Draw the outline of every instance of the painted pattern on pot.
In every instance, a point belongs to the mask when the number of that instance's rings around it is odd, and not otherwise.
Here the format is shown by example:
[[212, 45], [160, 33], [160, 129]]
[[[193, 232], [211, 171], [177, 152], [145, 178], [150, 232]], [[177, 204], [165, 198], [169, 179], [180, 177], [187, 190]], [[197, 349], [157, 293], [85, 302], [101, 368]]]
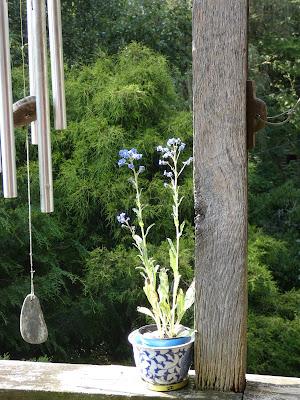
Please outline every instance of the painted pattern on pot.
[[188, 343], [168, 348], [157, 348], [147, 347], [139, 343], [137, 331], [133, 331], [129, 336], [129, 340], [133, 346], [135, 362], [140, 371], [142, 379], [153, 384], [162, 384], [160, 385], [174, 384], [183, 381], [187, 376], [192, 360], [194, 337]]

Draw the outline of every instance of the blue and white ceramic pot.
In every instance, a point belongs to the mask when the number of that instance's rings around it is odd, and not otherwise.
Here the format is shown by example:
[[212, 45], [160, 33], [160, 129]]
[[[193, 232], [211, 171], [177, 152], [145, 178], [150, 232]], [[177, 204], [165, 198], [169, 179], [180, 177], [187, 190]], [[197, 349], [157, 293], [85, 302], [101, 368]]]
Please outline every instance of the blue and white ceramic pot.
[[[128, 338], [133, 347], [135, 363], [140, 372], [141, 378], [145, 381], [150, 384], [150, 388], [157, 390], [173, 390], [184, 386], [184, 384], [180, 385], [180, 383], [187, 383], [188, 373], [192, 362], [193, 352], [194, 336], [182, 338], [168, 339], [162, 339], [162, 342], [154, 342], [160, 339], [152, 339], [155, 344], [149, 342], [145, 343], [140, 332], [141, 328], [132, 332]], [[175, 342], [179, 339], [179, 345]], [[166, 342], [165, 347], [163, 342]]]

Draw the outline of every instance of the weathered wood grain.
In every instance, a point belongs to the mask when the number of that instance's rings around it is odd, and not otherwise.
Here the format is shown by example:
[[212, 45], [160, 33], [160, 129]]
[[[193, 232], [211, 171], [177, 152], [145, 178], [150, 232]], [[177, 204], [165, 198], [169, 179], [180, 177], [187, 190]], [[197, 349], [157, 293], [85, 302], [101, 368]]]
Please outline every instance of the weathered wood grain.
[[194, 122], [194, 160], [196, 231], [196, 328], [198, 332], [195, 349], [196, 382], [199, 388], [241, 392], [245, 388], [246, 355], [247, 278], [246, 256], [247, 240], [247, 162], [246, 139], [246, 86], [247, 64], [247, 0], [194, 0], [193, 13], [193, 80]]
[[187, 388], [176, 391], [162, 393], [150, 391], [140, 379], [136, 368], [116, 365], [89, 365], [16, 361], [10, 361], [0, 360], [0, 400], [102, 400], [108, 399], [121, 400], [159, 400], [163, 399], [170, 400], [242, 400], [242, 398], [249, 400], [294, 400], [299, 399], [300, 391], [300, 379], [274, 376], [252, 375], [247, 375], [247, 387], [244, 394], [238, 393], [194, 390], [194, 371], [189, 371], [190, 382]]
[[243, 395], [234, 393], [221, 393], [214, 391], [203, 392], [194, 390], [194, 373], [190, 371], [190, 382], [188, 387], [177, 391], [167, 392], [155, 392], [148, 389], [146, 384], [140, 379], [137, 368], [114, 365], [91, 365], [48, 363], [16, 361], [0, 361], [0, 400], [97, 400], [105, 399], [124, 400], [158, 400], [162, 399], [175, 400], [241, 400]]

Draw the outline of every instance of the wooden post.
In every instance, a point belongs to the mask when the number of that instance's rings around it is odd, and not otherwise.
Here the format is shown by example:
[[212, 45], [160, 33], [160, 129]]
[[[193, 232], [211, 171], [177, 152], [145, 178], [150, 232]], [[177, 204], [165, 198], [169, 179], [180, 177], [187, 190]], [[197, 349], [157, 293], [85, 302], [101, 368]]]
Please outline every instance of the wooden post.
[[194, 0], [193, 15], [193, 64], [194, 130], [194, 155], [196, 234], [196, 327], [198, 331], [195, 349], [196, 384], [198, 388], [242, 392], [245, 386], [246, 354], [247, 282], [247, 161], [246, 138], [246, 86], [247, 64], [247, 0]]

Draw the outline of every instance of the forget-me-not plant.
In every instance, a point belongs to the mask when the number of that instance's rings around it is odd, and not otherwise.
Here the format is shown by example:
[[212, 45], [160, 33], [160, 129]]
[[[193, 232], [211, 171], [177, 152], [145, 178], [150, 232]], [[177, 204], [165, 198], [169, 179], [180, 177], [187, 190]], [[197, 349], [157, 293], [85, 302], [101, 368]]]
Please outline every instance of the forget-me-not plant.
[[[144, 279], [144, 291], [152, 309], [144, 307], [137, 307], [139, 311], [149, 316], [155, 321], [160, 338], [177, 336], [180, 329], [180, 323], [187, 309], [193, 305], [194, 301], [194, 281], [185, 294], [179, 286], [181, 277], [179, 270], [180, 242], [183, 233], [185, 222], [179, 222], [179, 208], [183, 199], [180, 195], [180, 188], [178, 184], [178, 180], [186, 167], [192, 163], [192, 156], [180, 163], [181, 155], [185, 148], [185, 144], [178, 138], [172, 138], [167, 141], [166, 147], [158, 146], [156, 151], [160, 153], [159, 165], [166, 167], [162, 174], [167, 180], [164, 184], [166, 190], [171, 190], [172, 196], [172, 216], [176, 234], [175, 241], [167, 238], [169, 246], [169, 262], [170, 270], [164, 267], [157, 265], [154, 258], [150, 257], [148, 252], [147, 239], [149, 233], [154, 224], [146, 227], [144, 222], [143, 213], [145, 206], [142, 202], [142, 191], [139, 187], [139, 175], [144, 172], [145, 167], [137, 164], [142, 158], [142, 154], [138, 153], [137, 149], [133, 148], [129, 150], [125, 149], [120, 150], [119, 154], [120, 158], [118, 162], [119, 167], [128, 166], [134, 177], [130, 180], [135, 190], [135, 206], [133, 210], [137, 218], [138, 226], [131, 225], [129, 217], [123, 212], [117, 216], [117, 220], [123, 227], [127, 228], [130, 232], [134, 241], [134, 245], [138, 251], [142, 266], [138, 267]], [[169, 277], [171, 269], [173, 281], [170, 285]]]

